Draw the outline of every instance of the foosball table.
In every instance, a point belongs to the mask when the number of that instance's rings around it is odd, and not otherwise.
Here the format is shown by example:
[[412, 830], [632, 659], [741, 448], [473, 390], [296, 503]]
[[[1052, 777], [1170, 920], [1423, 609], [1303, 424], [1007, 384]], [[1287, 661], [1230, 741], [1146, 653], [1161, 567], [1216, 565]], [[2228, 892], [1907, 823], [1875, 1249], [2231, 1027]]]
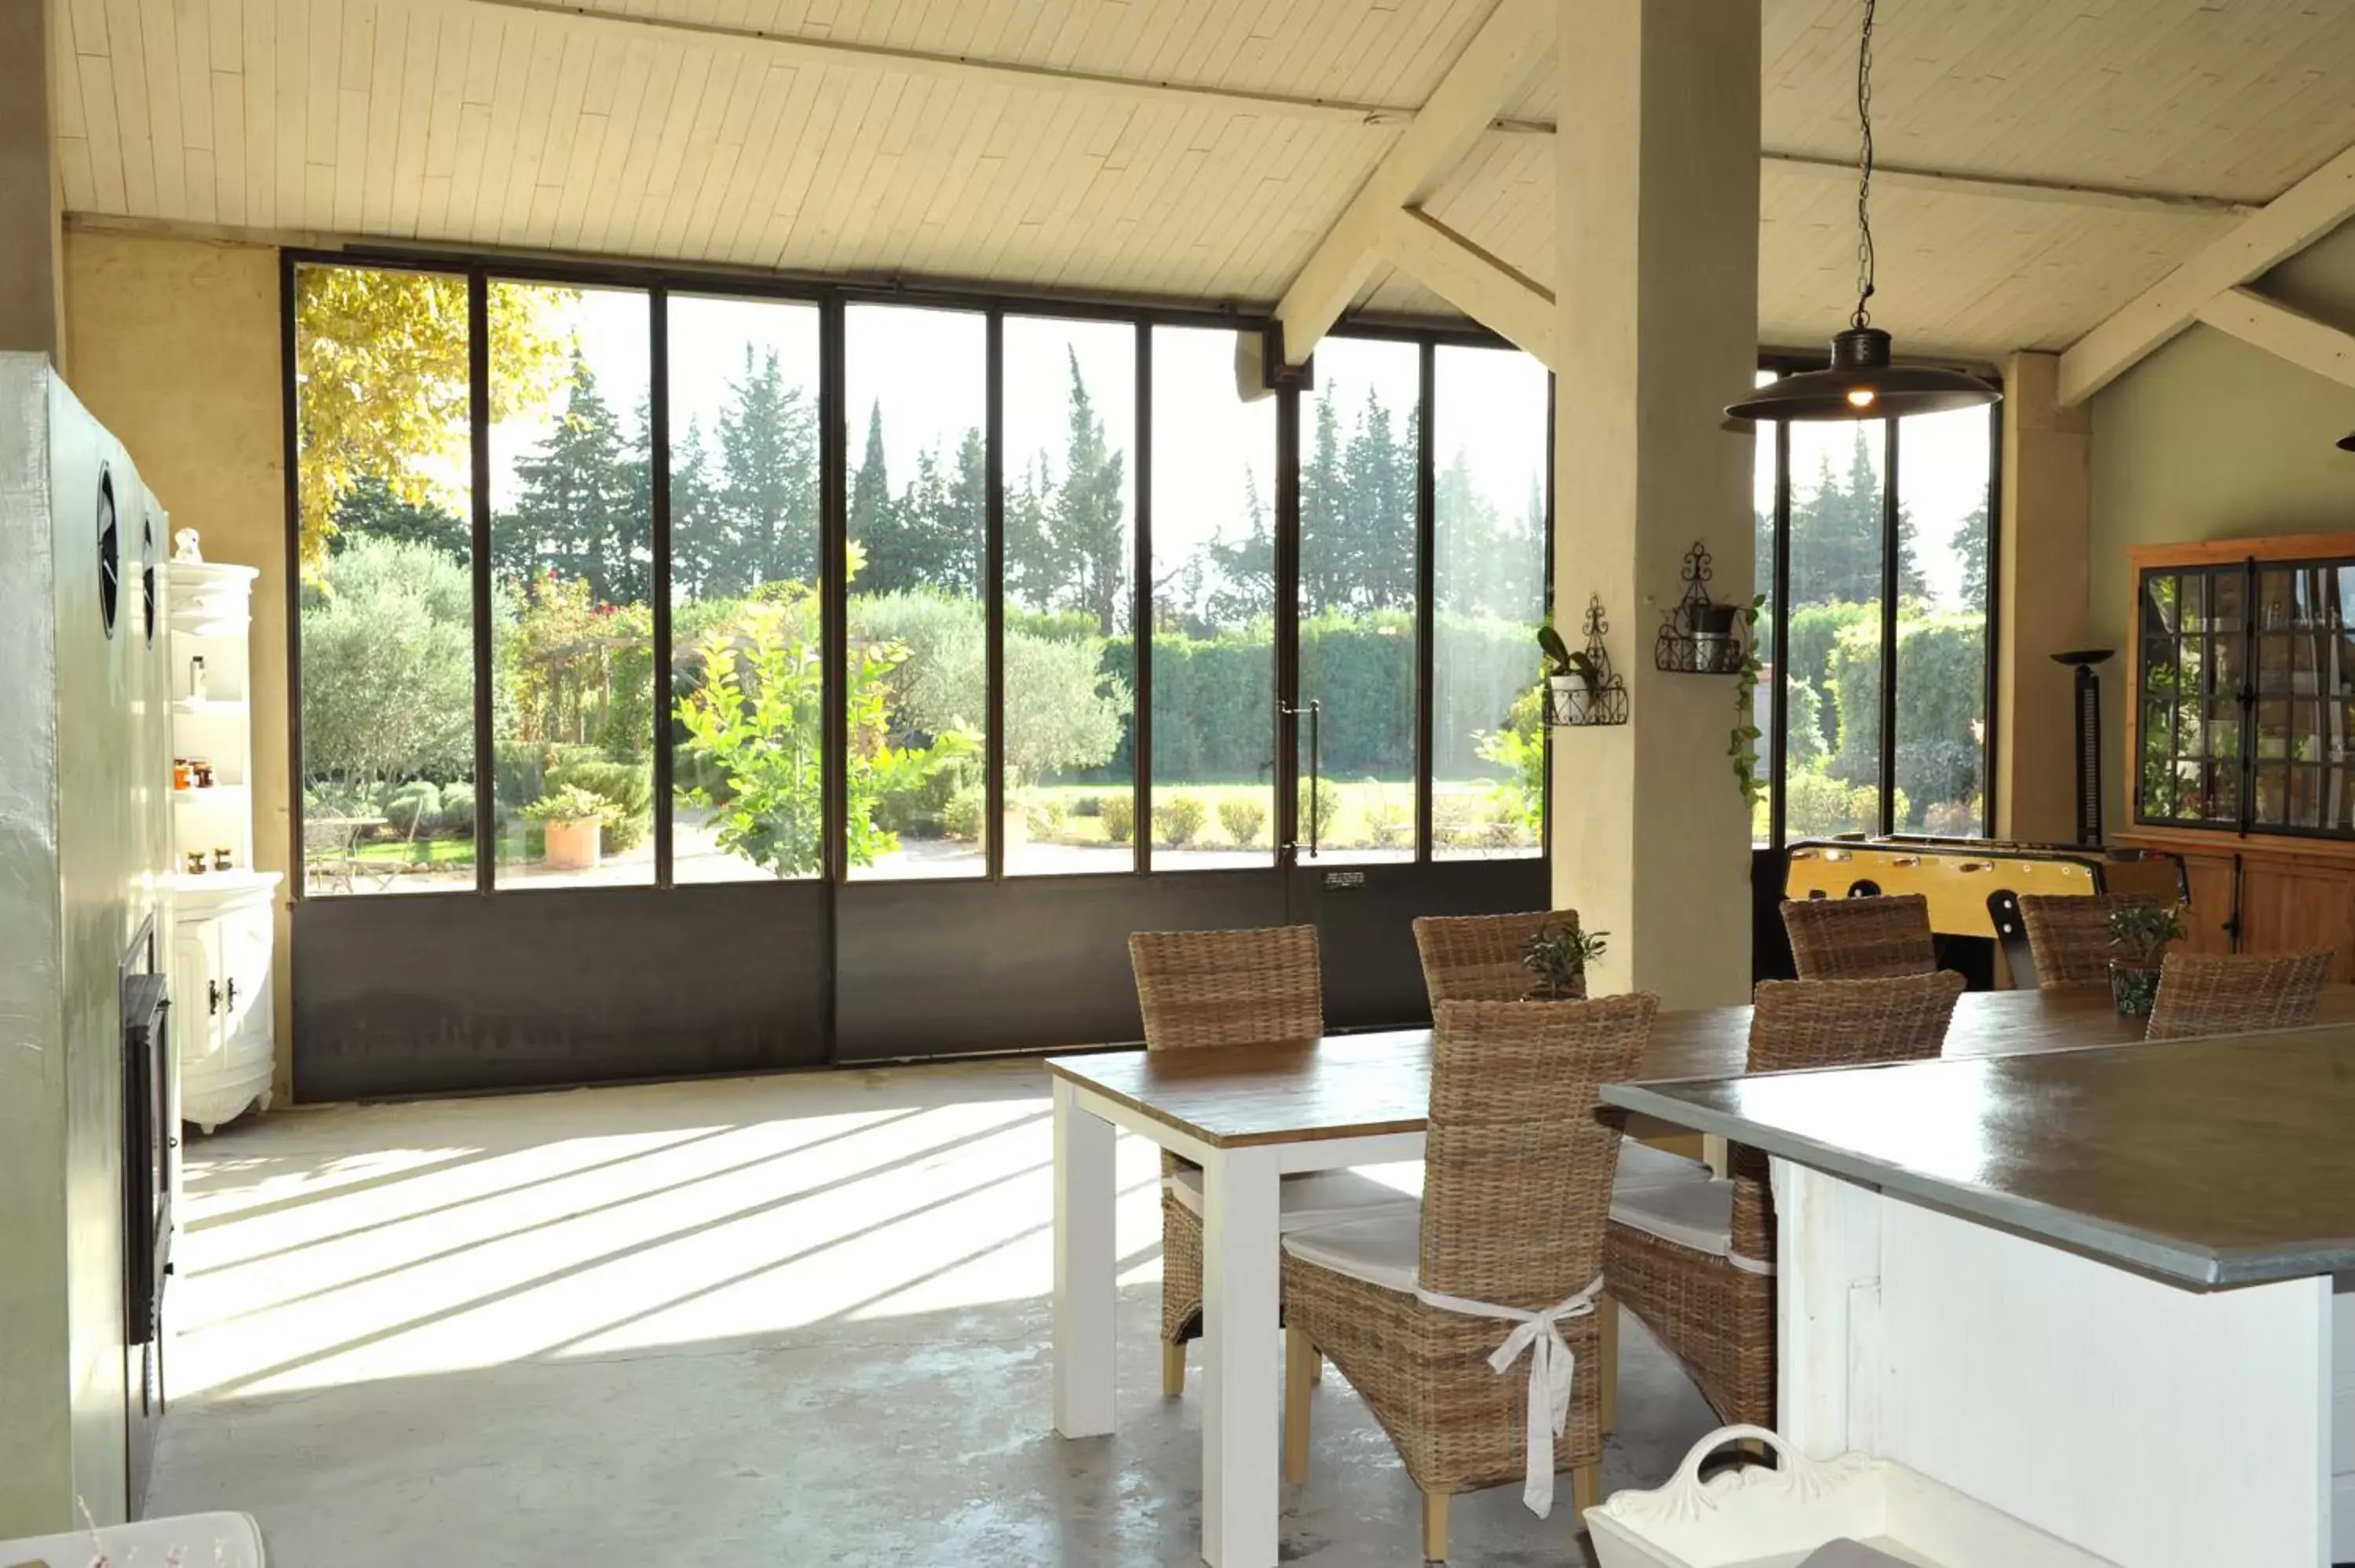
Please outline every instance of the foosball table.
[[1993, 942], [1995, 984], [2033, 983], [2017, 902], [2021, 895], [2139, 895], [2164, 902], [2189, 902], [2182, 860], [2173, 853], [2131, 848], [2038, 843], [1913, 835], [1856, 836], [1796, 842], [1788, 849], [1784, 896], [1790, 899], [1919, 894], [1926, 897], [1933, 931], [1943, 938], [1977, 938]]

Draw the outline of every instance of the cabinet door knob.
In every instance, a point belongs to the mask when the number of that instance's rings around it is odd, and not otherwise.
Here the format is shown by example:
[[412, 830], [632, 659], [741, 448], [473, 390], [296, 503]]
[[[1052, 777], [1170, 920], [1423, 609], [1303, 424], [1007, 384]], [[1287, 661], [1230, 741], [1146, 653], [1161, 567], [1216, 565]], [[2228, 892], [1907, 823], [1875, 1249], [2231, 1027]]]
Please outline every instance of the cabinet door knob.
[[208, 980], [208, 1014], [218, 1014], [221, 1001], [220, 985], [217, 980]]
[[226, 997], [229, 1007], [234, 1009], [237, 989], [235, 981], [233, 978], [227, 982]]

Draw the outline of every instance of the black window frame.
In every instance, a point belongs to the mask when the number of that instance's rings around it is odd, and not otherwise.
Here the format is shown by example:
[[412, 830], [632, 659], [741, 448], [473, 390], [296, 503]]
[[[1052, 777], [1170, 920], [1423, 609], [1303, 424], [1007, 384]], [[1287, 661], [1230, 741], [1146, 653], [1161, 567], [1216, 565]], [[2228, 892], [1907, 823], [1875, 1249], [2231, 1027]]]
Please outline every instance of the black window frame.
[[[1775, 470], [1768, 569], [1769, 614], [1756, 631], [1772, 672], [1764, 753], [1769, 786], [1769, 822], [1766, 839], [1753, 842], [1755, 851], [1780, 853], [1789, 843], [1786, 811], [1788, 698], [1785, 652], [1790, 630], [1791, 424], [1778, 421], [1757, 427], [1755, 440], [1773, 446]], [[1884, 418], [1881, 493], [1880, 703], [1878, 819], [1873, 831], [1883, 837], [1895, 833], [1901, 509], [1902, 418]], [[1988, 406], [1987, 551], [1982, 693], [1984, 779], [1979, 838], [1993, 838], [1998, 817], [1998, 683], [2001, 634], [2002, 433], [2000, 403]], [[1759, 356], [1757, 369], [1778, 376], [1822, 368], [1821, 356], [1771, 352]], [[1968, 367], [2000, 393], [2001, 380], [1983, 367]]]
[[[820, 280], [673, 267], [357, 246], [336, 249], [285, 248], [280, 251], [283, 485], [288, 563], [299, 567], [302, 544], [296, 299], [301, 269], [336, 266], [459, 277], [467, 284], [475, 794], [475, 885], [405, 893], [404, 898], [500, 896], [553, 891], [546, 885], [500, 884], [496, 876], [491, 544], [488, 287], [493, 282], [633, 290], [646, 295], [649, 324], [649, 522], [654, 687], [652, 880], [563, 889], [587, 896], [675, 891], [674, 870], [673, 745], [664, 719], [671, 702], [668, 302], [673, 293], [814, 305], [819, 313], [819, 567], [825, 656], [825, 839], [819, 873], [794, 883], [847, 885], [846, 590], [844, 573], [848, 503], [845, 310], [854, 304], [915, 306], [984, 313], [987, 331], [988, 589], [986, 821], [1003, 819], [1003, 322], [1007, 315], [1133, 323], [1137, 333], [1134, 426], [1135, 762], [1135, 835], [1129, 871], [1005, 874], [1002, 833], [987, 833], [984, 875], [964, 881], [1028, 883], [1154, 874], [1151, 841], [1153, 329], [1163, 324], [1272, 334], [1272, 318], [1225, 307]], [[1433, 865], [1434, 356], [1441, 344], [1518, 351], [1517, 345], [1475, 323], [1348, 323], [1328, 335], [1412, 343], [1419, 355], [1414, 715], [1415, 867]], [[1314, 381], [1313, 358], [1305, 374], [1278, 377], [1274, 491], [1276, 691], [1279, 707], [1296, 694], [1299, 425], [1303, 381]], [[1279, 732], [1270, 865], [1187, 871], [1184, 875], [1253, 875], [1293, 868], [1295, 736], [1272, 715]], [[303, 573], [288, 570], [288, 740], [293, 787], [299, 794], [304, 769], [301, 715]], [[1556, 550], [1555, 376], [1547, 375], [1543, 566], [1550, 614]], [[306, 899], [301, 810], [289, 811], [293, 898]], [[1554, 825], [1549, 726], [1546, 795], [1537, 853], [1515, 859], [1550, 861]]]

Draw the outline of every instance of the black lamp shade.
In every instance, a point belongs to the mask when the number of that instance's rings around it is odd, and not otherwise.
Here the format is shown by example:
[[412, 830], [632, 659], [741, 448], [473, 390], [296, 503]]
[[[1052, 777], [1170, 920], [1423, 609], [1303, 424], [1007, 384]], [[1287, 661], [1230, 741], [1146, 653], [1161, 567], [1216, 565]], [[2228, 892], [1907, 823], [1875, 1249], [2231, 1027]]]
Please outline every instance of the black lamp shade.
[[2355, 452], [2355, 431], [2339, 439], [2335, 444], [2339, 450]]
[[1844, 331], [1833, 339], [1829, 367], [1786, 376], [1758, 388], [1751, 397], [1727, 407], [1730, 417], [1751, 421], [1812, 421], [1878, 419], [1986, 406], [1999, 400], [2000, 393], [1981, 379], [1962, 372], [1928, 367], [1892, 366], [1891, 335], [1878, 328], [1859, 327]]

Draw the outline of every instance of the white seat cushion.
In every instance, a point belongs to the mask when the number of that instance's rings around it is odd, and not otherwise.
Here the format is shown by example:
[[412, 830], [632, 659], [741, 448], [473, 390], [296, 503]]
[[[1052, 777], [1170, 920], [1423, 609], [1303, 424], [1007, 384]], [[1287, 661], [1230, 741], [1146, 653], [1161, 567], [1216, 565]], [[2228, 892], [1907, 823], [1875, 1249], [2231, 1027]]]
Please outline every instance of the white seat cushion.
[[1615, 1193], [1610, 1211], [1611, 1220], [1654, 1237], [1711, 1255], [1724, 1255], [1730, 1251], [1733, 1193], [1732, 1180], [1713, 1179], [1703, 1182], [1678, 1181], [1631, 1190], [1623, 1187]]
[[1614, 1192], [1623, 1194], [1657, 1186], [1704, 1183], [1715, 1179], [1708, 1165], [1633, 1139], [1623, 1139], [1620, 1147]]
[[1420, 1207], [1325, 1226], [1310, 1231], [1284, 1236], [1283, 1250], [1295, 1258], [1384, 1288], [1410, 1293], [1415, 1289], [1419, 1259]]
[[[1419, 1215], [1422, 1181], [1420, 1160], [1353, 1169], [1307, 1172], [1284, 1177], [1280, 1191], [1279, 1233], [1283, 1234], [1392, 1212]], [[1203, 1210], [1203, 1171], [1188, 1166], [1165, 1180], [1165, 1186], [1187, 1210], [1199, 1217]]]

